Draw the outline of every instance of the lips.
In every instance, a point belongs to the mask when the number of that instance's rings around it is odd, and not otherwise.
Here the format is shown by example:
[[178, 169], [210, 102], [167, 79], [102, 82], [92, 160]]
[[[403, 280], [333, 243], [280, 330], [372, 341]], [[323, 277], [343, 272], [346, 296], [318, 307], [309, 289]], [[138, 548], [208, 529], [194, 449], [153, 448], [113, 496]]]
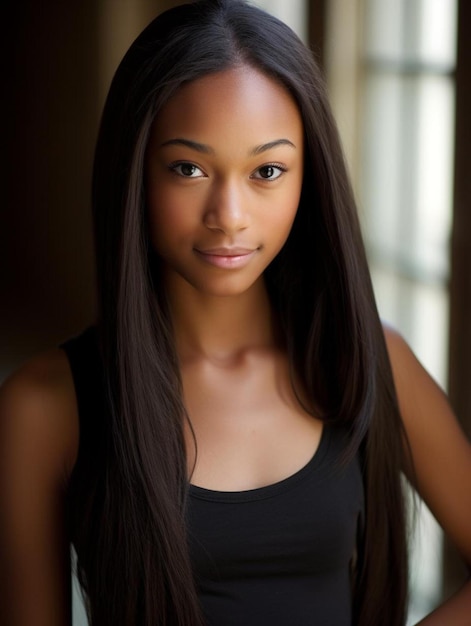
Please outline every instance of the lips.
[[237, 269], [243, 267], [250, 262], [250, 261], [257, 252], [258, 248], [235, 247], [220, 247], [216, 248], [204, 249], [202, 250], [195, 248], [196, 254], [205, 262], [213, 266], [225, 269]]
[[241, 256], [252, 253], [256, 250], [252, 248], [236, 247], [218, 247], [220, 248], [202, 249], [204, 250], [197, 249], [195, 250], [201, 254], [204, 254], [229, 257], [232, 256]]

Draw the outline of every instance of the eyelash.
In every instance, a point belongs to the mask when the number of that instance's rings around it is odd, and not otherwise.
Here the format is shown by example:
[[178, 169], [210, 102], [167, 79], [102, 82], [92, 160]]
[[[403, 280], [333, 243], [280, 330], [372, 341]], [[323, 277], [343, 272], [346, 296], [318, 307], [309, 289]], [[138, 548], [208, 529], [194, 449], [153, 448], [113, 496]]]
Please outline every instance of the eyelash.
[[[257, 168], [250, 177], [256, 180], [259, 180], [267, 182], [272, 182], [277, 180], [288, 170], [285, 166], [279, 163], [267, 163]], [[192, 162], [184, 161], [177, 161], [179, 162], [170, 163], [168, 166], [172, 173], [183, 178], [188, 178], [188, 179], [204, 177], [205, 176], [203, 170]], [[266, 178], [262, 176], [254, 176], [262, 170], [266, 170], [271, 168], [279, 171], [278, 175], [273, 178]], [[187, 176], [177, 170], [184, 166], [189, 166], [202, 173], [194, 177], [191, 175]]]
[[254, 171], [259, 172], [264, 169], [272, 168], [280, 171], [276, 177], [272, 178], [257, 177], [252, 174], [251, 177], [257, 180], [262, 180], [268, 182], [277, 180], [287, 171], [286, 167], [279, 163], [268, 163], [261, 166]]
[[177, 171], [177, 168], [184, 166], [189, 166], [195, 169], [204, 174], [203, 170], [199, 167], [191, 162], [183, 161], [177, 161], [179, 162], [170, 163], [168, 167], [172, 173], [183, 178], [198, 178], [202, 177], [201, 175], [195, 176], [185, 176], [184, 174]]

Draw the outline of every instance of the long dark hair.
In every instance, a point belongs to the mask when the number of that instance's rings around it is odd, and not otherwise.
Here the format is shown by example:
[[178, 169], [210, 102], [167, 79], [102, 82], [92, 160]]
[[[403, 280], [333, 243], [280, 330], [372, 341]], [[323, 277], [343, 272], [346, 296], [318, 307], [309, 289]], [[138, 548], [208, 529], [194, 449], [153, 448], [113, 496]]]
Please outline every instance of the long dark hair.
[[288, 27], [270, 15], [240, 0], [201, 0], [169, 10], [152, 22], [134, 42], [115, 74], [103, 114], [94, 163], [93, 198], [99, 296], [99, 327], [107, 397], [104, 412], [103, 441], [99, 470], [88, 486], [80, 520], [75, 521], [74, 541], [78, 556], [78, 573], [87, 597], [91, 624], [103, 626], [173, 624], [194, 626], [202, 623], [186, 542], [184, 514], [188, 480], [183, 434], [185, 416], [178, 365], [163, 290], [153, 269], [146, 223], [143, 171], [146, 148], [154, 116], [183, 83], [245, 62], [283, 85], [296, 100], [305, 126], [306, 158], [302, 195], [294, 226], [285, 246], [266, 272], [267, 285], [282, 325], [292, 368], [299, 376], [319, 414], [327, 422], [345, 424], [351, 432], [345, 460], [357, 454], [361, 457], [366, 499], [365, 523], [359, 546], [353, 593], [354, 622], [363, 626], [404, 624], [407, 590], [406, 526], [400, 475], [403, 459], [403, 437], [388, 357], [375, 303], [353, 198], [333, 118], [327, 102], [323, 80], [310, 52]]

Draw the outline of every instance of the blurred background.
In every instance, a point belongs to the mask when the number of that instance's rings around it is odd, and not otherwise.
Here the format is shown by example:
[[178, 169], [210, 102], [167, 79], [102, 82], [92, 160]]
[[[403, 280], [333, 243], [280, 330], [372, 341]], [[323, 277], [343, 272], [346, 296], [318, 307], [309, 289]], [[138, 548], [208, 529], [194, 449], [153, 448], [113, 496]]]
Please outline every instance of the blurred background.
[[[357, 197], [381, 316], [400, 330], [429, 371], [447, 391], [466, 432], [471, 432], [471, 40], [465, 26], [471, 24], [471, 4], [465, 0], [259, 0], [255, 3], [289, 23], [312, 49], [323, 67]], [[82, 0], [78, 2], [10, 0], [4, 26], [2, 72], [4, 78], [2, 164], [2, 201], [0, 227], [0, 380], [32, 353], [54, 345], [93, 322], [95, 301], [90, 205], [91, 163], [100, 114], [113, 72], [132, 40], [158, 12], [182, 2], [167, 0]], [[425, 506], [421, 505], [413, 543], [410, 624], [458, 587], [465, 575], [463, 566], [442, 535]], [[74, 625], [84, 626], [86, 622], [77, 592], [74, 601]]]

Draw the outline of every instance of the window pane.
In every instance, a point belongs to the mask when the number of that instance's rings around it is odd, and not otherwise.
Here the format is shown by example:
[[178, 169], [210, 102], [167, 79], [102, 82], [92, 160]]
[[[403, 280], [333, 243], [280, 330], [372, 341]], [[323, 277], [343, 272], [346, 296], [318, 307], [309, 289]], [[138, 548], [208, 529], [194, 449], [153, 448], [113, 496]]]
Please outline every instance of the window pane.
[[404, 53], [402, 34], [403, 12], [403, 4], [402, 0], [366, 0], [364, 16], [365, 16], [365, 51], [367, 55], [376, 57], [398, 59], [402, 57]]
[[452, 188], [452, 161], [454, 114], [454, 88], [450, 78], [432, 75], [423, 77], [419, 80], [417, 105], [418, 113], [417, 143], [418, 147], [417, 162], [417, 202], [415, 218], [415, 227], [418, 233], [417, 244], [413, 249], [415, 263], [445, 280], [448, 273], [448, 243], [451, 224]]
[[287, 24], [294, 30], [303, 41], [307, 42], [307, 21], [306, 17], [307, 11], [307, 0], [254, 0], [253, 4], [258, 6], [268, 12], [274, 15]]
[[457, 17], [456, 12], [457, 8], [455, 0], [421, 0], [422, 9], [420, 13], [420, 28], [417, 40], [419, 58], [427, 62], [453, 67], [455, 63], [456, 51], [456, 21]]
[[367, 239], [382, 250], [383, 254], [392, 257], [396, 256], [401, 240], [400, 234], [401, 226], [399, 209], [403, 200], [402, 177], [402, 161], [401, 156], [403, 80], [400, 76], [373, 73], [367, 77], [364, 98], [362, 176], [360, 186], [361, 197], [364, 213]]

